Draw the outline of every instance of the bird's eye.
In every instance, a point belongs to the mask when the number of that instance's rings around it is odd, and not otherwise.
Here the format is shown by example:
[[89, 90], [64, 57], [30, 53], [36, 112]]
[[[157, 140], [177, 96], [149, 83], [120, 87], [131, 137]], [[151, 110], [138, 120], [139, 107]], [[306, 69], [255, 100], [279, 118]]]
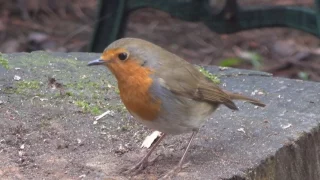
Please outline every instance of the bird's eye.
[[118, 53], [118, 58], [123, 61], [127, 59], [128, 58], [128, 54], [124, 52], [119, 54]]

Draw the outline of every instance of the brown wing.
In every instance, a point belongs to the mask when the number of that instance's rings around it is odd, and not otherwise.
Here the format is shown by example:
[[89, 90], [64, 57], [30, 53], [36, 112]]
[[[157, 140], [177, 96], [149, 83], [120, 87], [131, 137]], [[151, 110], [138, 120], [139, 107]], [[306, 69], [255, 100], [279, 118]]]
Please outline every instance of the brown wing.
[[157, 72], [158, 77], [161, 79], [161, 84], [175, 94], [183, 96], [192, 99], [200, 101], [206, 101], [213, 104], [223, 104], [231, 109], [235, 110], [239, 109], [232, 101], [229, 95], [223, 91], [220, 87], [214, 84], [210, 81], [206, 79], [206, 78], [197, 68], [190, 64], [182, 61], [173, 63], [168, 62], [169, 66], [164, 66], [165, 68], [160, 68]]
[[232, 100], [244, 100], [256, 105], [260, 106], [264, 106], [264, 104], [254, 99], [240, 95], [231, 93], [225, 92], [217, 85], [208, 80], [196, 67], [177, 56], [155, 45], [149, 44], [148, 46], [149, 50], [152, 49], [153, 59], [161, 59], [161, 61], [150, 61], [155, 63], [148, 64], [152, 68], [156, 67], [155, 75], [159, 80], [162, 86], [174, 93], [181, 96], [200, 101], [205, 101], [214, 105], [224, 104], [229, 108], [234, 110], [238, 109]]

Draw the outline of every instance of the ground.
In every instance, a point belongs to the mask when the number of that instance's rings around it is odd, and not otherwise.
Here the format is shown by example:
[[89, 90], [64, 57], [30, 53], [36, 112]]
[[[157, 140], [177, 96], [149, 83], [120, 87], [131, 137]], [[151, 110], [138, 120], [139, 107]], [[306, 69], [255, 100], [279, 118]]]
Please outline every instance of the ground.
[[[128, 177], [122, 174], [121, 170], [135, 164], [147, 150], [140, 147], [144, 139], [152, 130], [146, 128], [137, 123], [128, 113], [120, 100], [114, 77], [103, 67], [86, 67], [88, 60], [97, 58], [99, 54], [79, 53], [56, 53], [35, 52], [31, 53], [25, 53], [1, 55], [2, 62], [8, 62], [5, 68], [0, 68], [0, 158], [2, 163], [0, 167], [0, 178], [5, 179], [37, 179], [45, 177], [49, 179], [92, 179], [96, 178], [100, 179], [109, 178], [122, 179]], [[178, 162], [190, 136], [190, 134], [174, 137], [170, 136], [161, 144], [151, 158], [157, 158], [155, 165], [150, 166], [140, 174], [132, 176], [135, 178], [150, 179], [159, 177], [167, 171], [169, 164], [172, 168]], [[191, 149], [199, 164], [201, 159], [210, 164], [224, 141], [217, 143], [217, 147], [202, 146], [199, 142], [213, 141], [212, 132], [206, 135], [204, 131], [196, 137], [196, 142]], [[108, 111], [107, 116], [97, 121], [93, 118], [104, 111]], [[270, 77], [270, 74], [251, 73], [252, 76]], [[217, 82], [217, 78], [213, 78], [206, 70], [207, 75]], [[207, 157], [208, 153], [212, 153], [211, 158]], [[256, 113], [262, 109], [255, 108]], [[223, 173], [219, 175], [227, 175]]]
[[[42, 76], [30, 77], [37, 71], [51, 69], [49, 64], [41, 64], [42, 53], [27, 55], [28, 69], [10, 69], [11, 73], [0, 77], [5, 84], [1, 84], [0, 115], [0, 162], [0, 177], [6, 179], [31, 179], [42, 177], [50, 179], [77, 179], [82, 178], [105, 177], [106, 171], [114, 172], [120, 164], [114, 164], [120, 157], [122, 165], [134, 163], [145, 151], [138, 148], [142, 141], [151, 131], [141, 126], [134, 121], [128, 121], [129, 116], [120, 101], [115, 87], [116, 82], [104, 82], [102, 74], [90, 74], [79, 76], [77, 72], [77, 66], [85, 66], [85, 62], [78, 62], [67, 71], [68, 77], [62, 77], [66, 72], [59, 72], [59, 66], [55, 66], [60, 58], [55, 58], [52, 66], [54, 71], [49, 71]], [[316, 81], [320, 81], [319, 67], [317, 57], [319, 53], [318, 45], [320, 41], [313, 36], [296, 30], [280, 28], [272, 28], [253, 30], [227, 35], [219, 35], [209, 30], [203, 24], [185, 22], [171, 17], [165, 13], [149, 9], [145, 9], [134, 12], [131, 16], [125, 36], [138, 37], [152, 41], [196, 64], [211, 65], [218, 65], [227, 59], [240, 57], [244, 53], [253, 52], [263, 59], [263, 66], [255, 68], [273, 73], [277, 76], [306, 79]], [[48, 8], [20, 9], [13, 3], [2, 1], [1, 5], [5, 4], [1, 12], [0, 23], [1, 40], [0, 51], [4, 53], [41, 50], [65, 52], [76, 51], [84, 51], [89, 43], [93, 28], [95, 1], [85, 1], [89, 4], [77, 3], [71, 8], [63, 8], [59, 11]], [[177, 162], [186, 143], [187, 137], [182, 140], [178, 138], [169, 139], [159, 148], [160, 160], [165, 157], [165, 161], [159, 161], [155, 167], [145, 171], [149, 178], [155, 178], [166, 171], [162, 166]], [[93, 117], [109, 108], [113, 120], [117, 119], [119, 123], [111, 123], [107, 118], [100, 122], [94, 122]], [[18, 68], [11, 61], [10, 56], [5, 55], [0, 57], [0, 62], [3, 66], [8, 59], [11, 68]], [[101, 157], [105, 157], [110, 151], [114, 156], [108, 156], [110, 164], [99, 164]], [[244, 61], [237, 67], [244, 68], [254, 68], [251, 63]], [[12, 75], [17, 75], [23, 79], [17, 82], [12, 80]], [[309, 63], [291, 63], [287, 61], [294, 57], [299, 62]], [[59, 63], [74, 63], [74, 57], [70, 54], [69, 61]], [[29, 17], [23, 17], [21, 12], [30, 11]], [[83, 164], [89, 158], [91, 163]], [[6, 81], [5, 77], [11, 77], [10, 81]], [[59, 83], [66, 87], [60, 88]], [[84, 55], [83, 60], [89, 60]], [[97, 93], [94, 89], [101, 89]], [[120, 178], [114, 175], [115, 180]], [[35, 64], [34, 68], [29, 66]], [[102, 169], [103, 173], [97, 169]], [[131, 151], [135, 153], [126, 153]]]

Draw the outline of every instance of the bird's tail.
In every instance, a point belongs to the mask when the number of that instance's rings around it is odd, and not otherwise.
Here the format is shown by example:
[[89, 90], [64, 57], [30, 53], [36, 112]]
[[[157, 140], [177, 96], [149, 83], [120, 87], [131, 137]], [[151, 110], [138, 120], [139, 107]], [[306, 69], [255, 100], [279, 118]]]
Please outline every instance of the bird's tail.
[[265, 104], [264, 104], [259, 101], [252, 98], [247, 97], [239, 94], [229, 93], [227, 93], [229, 96], [231, 100], [243, 100], [255, 105], [262, 107], [265, 107]]

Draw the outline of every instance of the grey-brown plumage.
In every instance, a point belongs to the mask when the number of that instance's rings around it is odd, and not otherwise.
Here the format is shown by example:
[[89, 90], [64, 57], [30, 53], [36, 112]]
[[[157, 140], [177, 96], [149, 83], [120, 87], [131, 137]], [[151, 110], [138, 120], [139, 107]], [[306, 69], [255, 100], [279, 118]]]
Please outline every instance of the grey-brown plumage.
[[[233, 101], [234, 100], [243, 100], [258, 106], [264, 107], [265, 105], [259, 101], [242, 95], [223, 91], [220, 87], [209, 80], [194, 66], [176, 55], [158, 46], [144, 40], [132, 38], [123, 38], [111, 44], [107, 49], [119, 48], [123, 48], [129, 51], [131, 57], [144, 67], [151, 69], [155, 71], [151, 75], [154, 81], [153, 85], [150, 90], [154, 97], [160, 99], [162, 103], [162, 109], [158, 119], [152, 122], [153, 123], [140, 121], [150, 127], [166, 133], [177, 134], [190, 131], [199, 128], [204, 120], [209, 116], [222, 104], [233, 110], [239, 110]], [[165, 124], [171, 121], [171, 126], [168, 128]]]
[[[158, 46], [144, 40], [132, 38], [124, 38], [114, 42], [106, 48], [100, 59], [90, 62], [89, 65], [94, 65], [105, 64], [115, 76], [120, 84], [120, 95], [129, 112], [139, 121], [148, 127], [162, 132], [165, 134], [179, 134], [189, 132], [193, 132], [185, 152], [178, 165], [179, 170], [182, 166], [183, 160], [193, 138], [202, 124], [220, 105], [224, 105], [233, 110], [238, 109], [233, 100], [243, 100], [258, 106], [266, 106], [257, 100], [245, 96], [224, 91], [217, 85], [208, 80], [196, 67], [172, 53]], [[135, 166], [131, 170], [142, 168], [146, 165], [147, 160], [154, 148]], [[163, 139], [164, 134], [158, 141], [155, 146]]]

